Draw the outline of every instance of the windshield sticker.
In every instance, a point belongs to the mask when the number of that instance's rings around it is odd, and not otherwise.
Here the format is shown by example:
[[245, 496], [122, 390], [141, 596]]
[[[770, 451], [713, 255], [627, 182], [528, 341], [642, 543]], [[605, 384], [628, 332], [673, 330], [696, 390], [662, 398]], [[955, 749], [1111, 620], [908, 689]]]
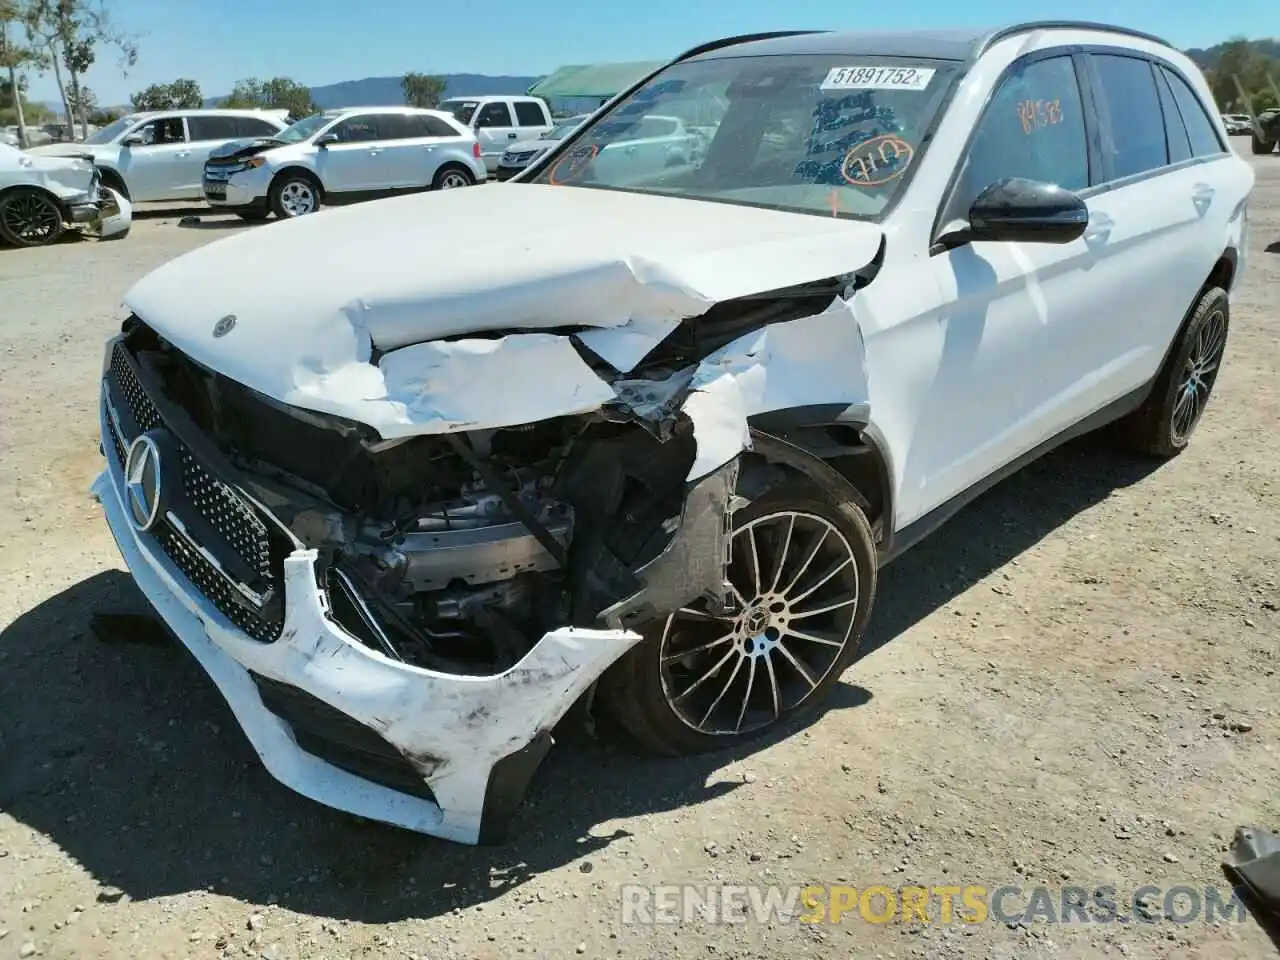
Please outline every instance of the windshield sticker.
[[1015, 105], [1018, 118], [1022, 125], [1025, 134], [1029, 135], [1039, 129], [1062, 123], [1064, 119], [1060, 99], [1046, 100], [1038, 100], [1028, 99], [1019, 102]]
[[553, 185], [560, 185], [579, 176], [597, 156], [600, 148], [594, 145], [582, 147], [576, 147], [560, 158], [551, 169], [548, 174], [548, 184]]
[[846, 66], [831, 69], [821, 85], [821, 90], [901, 90], [924, 91], [937, 71], [931, 68], [872, 66]]
[[890, 134], [869, 139], [850, 149], [846, 154], [841, 166], [841, 174], [847, 183], [858, 187], [879, 186], [889, 182], [902, 175], [910, 165], [914, 157], [914, 151], [910, 144], [898, 136]]

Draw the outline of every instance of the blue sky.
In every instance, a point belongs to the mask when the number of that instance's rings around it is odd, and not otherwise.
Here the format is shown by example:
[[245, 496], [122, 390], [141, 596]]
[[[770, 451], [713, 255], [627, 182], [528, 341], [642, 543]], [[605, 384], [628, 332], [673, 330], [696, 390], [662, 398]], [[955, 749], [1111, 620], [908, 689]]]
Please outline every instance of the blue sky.
[[[1259, 37], [1280, 35], [1280, 0], [1237, 0], [1222, 4], [1192, 0], [967, 0], [914, 0], [910, 2], [865, 3], [831, 0], [645, 0], [635, 3], [612, 0], [554, 0], [545, 4], [522, 0], [487, 0], [486, 4], [393, 0], [350, 3], [343, 0], [109, 0], [119, 26], [139, 36], [140, 60], [123, 78], [112, 54], [105, 51], [87, 79], [102, 104], [126, 103], [131, 92], [149, 84], [186, 76], [197, 80], [207, 97], [227, 93], [237, 78], [287, 75], [309, 86], [409, 71], [541, 75], [564, 63], [661, 59], [708, 39], [752, 31], [794, 28], [870, 29], [921, 26], [979, 26], [1066, 16], [1137, 27], [1163, 36], [1180, 47], [1212, 45], [1236, 34]], [[32, 78], [33, 99], [56, 100], [56, 88], [51, 77]]]

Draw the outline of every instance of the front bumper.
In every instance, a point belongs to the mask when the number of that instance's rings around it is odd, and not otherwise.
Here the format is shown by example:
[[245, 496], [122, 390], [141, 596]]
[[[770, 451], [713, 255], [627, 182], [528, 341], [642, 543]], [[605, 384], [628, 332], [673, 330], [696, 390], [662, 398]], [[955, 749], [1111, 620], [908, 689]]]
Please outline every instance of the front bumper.
[[252, 175], [258, 171], [236, 173], [226, 180], [211, 180], [206, 176], [202, 181], [202, 192], [205, 200], [210, 206], [220, 208], [251, 208], [266, 205], [269, 179]]
[[495, 172], [495, 178], [499, 181], [506, 181], [521, 173], [527, 168], [528, 164], [524, 164], [519, 166], [506, 166], [499, 164]]
[[78, 224], [90, 224], [97, 232], [101, 240], [122, 237], [128, 233], [131, 227], [132, 211], [131, 203], [119, 193], [109, 188], [98, 187], [95, 196], [86, 195], [66, 202], [71, 222]]
[[234, 625], [181, 570], [152, 534], [138, 531], [129, 508], [110, 395], [104, 385], [100, 420], [107, 467], [92, 485], [123, 557], [142, 593], [216, 684], [269, 772], [286, 786], [320, 803], [374, 820], [463, 843], [499, 840], [529, 781], [551, 743], [550, 729], [593, 681], [641, 638], [634, 631], [563, 628], [547, 633], [517, 665], [496, 676], [464, 676], [435, 672], [389, 659], [352, 636], [330, 616], [327, 594], [317, 585], [316, 551], [297, 549], [283, 561], [283, 626], [275, 642], [261, 642]]

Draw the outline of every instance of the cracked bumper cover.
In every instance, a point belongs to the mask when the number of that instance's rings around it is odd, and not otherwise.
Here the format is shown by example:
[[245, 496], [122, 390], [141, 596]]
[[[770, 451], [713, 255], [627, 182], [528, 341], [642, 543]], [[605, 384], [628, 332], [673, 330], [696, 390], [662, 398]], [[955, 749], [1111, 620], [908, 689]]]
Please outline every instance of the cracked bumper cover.
[[[665, 552], [638, 573], [646, 589], [616, 605], [601, 618], [618, 629], [559, 628], [544, 635], [518, 664], [497, 676], [467, 676], [441, 673], [390, 660], [350, 635], [328, 615], [326, 595], [317, 585], [314, 550], [297, 550], [284, 561], [284, 627], [276, 643], [261, 643], [236, 628], [191, 584], [152, 539], [132, 526], [124, 503], [122, 467], [108, 451], [106, 468], [92, 485], [126, 563], [143, 594], [216, 684], [268, 771], [283, 784], [321, 804], [423, 833], [469, 844], [498, 841], [551, 741], [550, 729], [597, 678], [641, 638], [623, 625], [637, 623], [639, 611], [690, 601], [694, 594], [721, 595], [729, 535], [726, 508], [737, 473], [736, 460], [691, 486], [681, 523]], [[372, 780], [366, 768], [328, 756], [344, 740], [346, 761], [354, 756], [384, 764]], [[408, 772], [409, 783], [385, 777], [387, 754]]]

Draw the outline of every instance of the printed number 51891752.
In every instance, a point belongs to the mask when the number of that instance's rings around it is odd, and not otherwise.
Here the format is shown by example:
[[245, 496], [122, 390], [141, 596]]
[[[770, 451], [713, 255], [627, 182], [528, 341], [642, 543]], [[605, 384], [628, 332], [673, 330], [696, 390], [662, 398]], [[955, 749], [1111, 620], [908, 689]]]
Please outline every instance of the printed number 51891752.
[[891, 66], [863, 66], [856, 65], [832, 68], [821, 85], [822, 90], [903, 90], [922, 91], [927, 88], [936, 71], [930, 68]]

